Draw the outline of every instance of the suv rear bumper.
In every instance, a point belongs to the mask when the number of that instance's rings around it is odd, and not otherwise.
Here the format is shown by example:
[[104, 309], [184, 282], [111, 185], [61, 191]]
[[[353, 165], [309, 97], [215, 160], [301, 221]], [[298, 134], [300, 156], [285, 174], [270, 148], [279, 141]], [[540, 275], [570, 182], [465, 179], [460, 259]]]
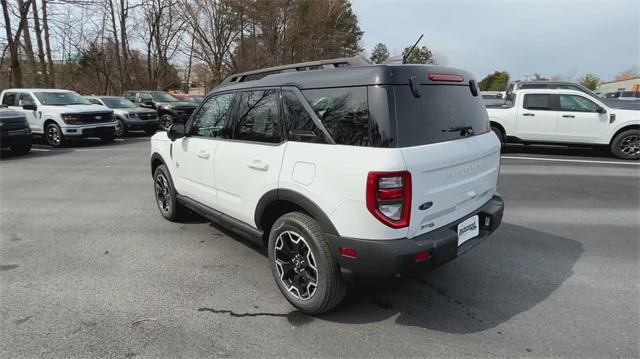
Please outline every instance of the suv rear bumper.
[[[500, 195], [494, 195], [490, 200], [477, 210], [458, 220], [435, 230], [410, 239], [382, 240], [370, 240], [347, 238], [329, 234], [325, 234], [331, 250], [339, 265], [344, 278], [350, 281], [362, 277], [393, 277], [418, 275], [447, 262], [462, 254], [481, 242], [494, 232], [501, 223], [504, 209], [504, 202]], [[457, 225], [467, 219], [476, 215], [479, 216], [480, 231], [478, 236], [467, 241], [458, 248]], [[356, 250], [356, 258], [342, 257], [339, 252], [340, 246]], [[415, 255], [426, 250], [431, 254], [431, 258], [421, 262], [416, 263], [414, 259]], [[488, 226], [484, 223], [489, 218]]]

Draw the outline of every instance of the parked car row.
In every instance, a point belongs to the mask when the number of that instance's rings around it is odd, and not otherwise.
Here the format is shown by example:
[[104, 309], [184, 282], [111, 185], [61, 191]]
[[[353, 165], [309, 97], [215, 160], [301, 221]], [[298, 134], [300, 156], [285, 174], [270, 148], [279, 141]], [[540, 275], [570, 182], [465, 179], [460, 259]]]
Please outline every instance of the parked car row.
[[[126, 136], [130, 131], [141, 130], [147, 135], [153, 135], [158, 128], [166, 130], [174, 123], [185, 123], [203, 97], [195, 96], [184, 97], [184, 102], [166, 92], [145, 90], [139, 91], [126, 91], [123, 97], [111, 96], [82, 96], [74, 91], [59, 89], [28, 89], [7, 89], [0, 94], [0, 103], [7, 108], [3, 110], [3, 136], [2, 147], [16, 148], [16, 152], [23, 152], [26, 147], [12, 144], [18, 139], [14, 136], [10, 142], [8, 135], [17, 136], [17, 131], [15, 118], [24, 117], [30, 131], [29, 138], [32, 134], [44, 136], [48, 144], [54, 147], [62, 147], [69, 139], [95, 137], [99, 138], [105, 143], [109, 143], [117, 136]], [[12, 132], [4, 132], [10, 128]]]

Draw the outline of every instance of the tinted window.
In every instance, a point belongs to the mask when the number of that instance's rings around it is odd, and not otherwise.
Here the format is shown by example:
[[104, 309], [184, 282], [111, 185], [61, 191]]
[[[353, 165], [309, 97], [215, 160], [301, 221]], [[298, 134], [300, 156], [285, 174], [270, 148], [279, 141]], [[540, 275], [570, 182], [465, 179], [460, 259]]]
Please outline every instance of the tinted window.
[[524, 97], [524, 103], [523, 108], [531, 110], [552, 110], [551, 99], [551, 95], [547, 94], [526, 94]]
[[463, 138], [461, 133], [468, 135], [486, 133], [488, 126], [488, 115], [484, 104], [480, 96], [472, 96], [469, 86], [451, 85], [420, 85], [421, 98], [414, 97], [408, 85], [394, 86], [396, 101], [397, 142], [400, 147], [415, 146]]
[[[107, 107], [112, 108], [133, 108], [137, 106], [134, 103], [129, 100], [125, 98], [113, 97], [104, 97], [106, 98], [102, 98], [102, 100]], [[98, 105], [101, 102], [97, 102]]]
[[234, 126], [234, 139], [259, 142], [276, 143], [280, 141], [279, 112], [277, 90], [261, 90], [259, 91], [249, 91], [241, 93], [237, 121]]
[[584, 112], [597, 112], [598, 105], [591, 101], [583, 97], [574, 95], [559, 95], [560, 103], [560, 107], [561, 111]]
[[5, 93], [3, 97], [2, 105], [3, 104], [9, 106], [17, 106], [17, 102], [18, 94], [16, 93]]
[[100, 100], [92, 98], [88, 98], [88, 101], [92, 103], [93, 104], [102, 105], [102, 102], [101, 104]]
[[35, 96], [38, 98], [39, 102], [45, 105], [50, 105], [54, 106], [59, 105], [84, 105], [91, 104], [88, 100], [76, 93], [71, 91], [65, 92], [59, 91], [61, 92], [35, 92]]
[[621, 93], [621, 97], [634, 97], [635, 95], [633, 91], [625, 91]]
[[617, 92], [612, 92], [614, 93], [607, 93], [605, 94], [605, 98], [617, 98], [621, 95]]
[[370, 146], [369, 127], [369, 115], [367, 99], [367, 91], [366, 87], [354, 87], [350, 88], [339, 88], [308, 90], [302, 91], [305, 97], [333, 139], [336, 144], [366, 146]]
[[189, 130], [189, 134], [198, 136], [228, 138], [225, 129], [229, 121], [231, 112], [232, 105], [235, 94], [231, 93], [227, 94], [223, 94], [211, 97], [202, 105], [194, 117]]
[[20, 100], [19, 105], [23, 106], [26, 105], [35, 105], [35, 102], [33, 98], [30, 94], [24, 93], [22, 93], [20, 97]]
[[285, 120], [284, 124], [285, 130], [288, 135], [288, 139], [293, 141], [319, 143], [326, 143], [323, 133], [317, 128], [310, 115], [299, 100], [296, 94], [289, 90], [283, 90], [282, 95], [285, 112]]
[[148, 102], [152, 102], [153, 100], [152, 96], [150, 94], [146, 93], [141, 93], [139, 96], [139, 102], [145, 103]]

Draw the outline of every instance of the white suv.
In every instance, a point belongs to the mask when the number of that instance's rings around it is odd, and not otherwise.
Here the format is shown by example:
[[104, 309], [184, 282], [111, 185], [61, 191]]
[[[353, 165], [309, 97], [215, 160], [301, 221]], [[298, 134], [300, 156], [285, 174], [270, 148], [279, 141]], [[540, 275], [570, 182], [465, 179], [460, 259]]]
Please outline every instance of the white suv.
[[24, 113], [33, 133], [44, 135], [48, 144], [54, 147], [59, 147], [64, 145], [67, 139], [72, 138], [98, 137], [105, 143], [112, 142], [115, 136], [116, 122], [112, 119], [113, 111], [103, 106], [93, 104], [75, 92], [67, 90], [53, 89], [9, 89], [2, 92], [1, 99], [2, 103], [10, 108]]
[[[313, 71], [292, 72], [288, 66], [231, 76], [208, 96], [186, 124], [174, 124], [167, 133], [157, 133], [151, 140], [151, 166], [157, 203], [162, 215], [169, 220], [178, 220], [186, 209], [190, 209], [267, 247], [273, 275], [280, 290], [293, 305], [307, 313], [320, 313], [333, 307], [343, 298], [347, 282], [369, 276], [388, 276], [415, 275], [455, 258], [489, 236], [501, 223], [504, 204], [496, 189], [500, 164], [500, 142], [489, 129], [487, 113], [474, 81], [469, 73], [449, 68], [419, 65], [376, 65], [350, 66], [347, 58], [338, 63], [328, 61], [291, 65], [295, 68], [321, 68]], [[263, 72], [270, 75], [257, 80], [246, 80]]]

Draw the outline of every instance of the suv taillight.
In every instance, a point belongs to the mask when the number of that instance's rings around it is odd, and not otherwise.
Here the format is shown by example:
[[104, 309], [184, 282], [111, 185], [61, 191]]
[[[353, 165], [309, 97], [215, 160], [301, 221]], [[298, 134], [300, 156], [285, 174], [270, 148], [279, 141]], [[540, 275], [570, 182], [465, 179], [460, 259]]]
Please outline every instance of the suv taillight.
[[393, 228], [403, 228], [408, 226], [411, 212], [411, 174], [407, 171], [402, 171], [398, 172], [368, 172], [366, 191], [366, 204], [369, 211], [380, 221], [386, 225]]

